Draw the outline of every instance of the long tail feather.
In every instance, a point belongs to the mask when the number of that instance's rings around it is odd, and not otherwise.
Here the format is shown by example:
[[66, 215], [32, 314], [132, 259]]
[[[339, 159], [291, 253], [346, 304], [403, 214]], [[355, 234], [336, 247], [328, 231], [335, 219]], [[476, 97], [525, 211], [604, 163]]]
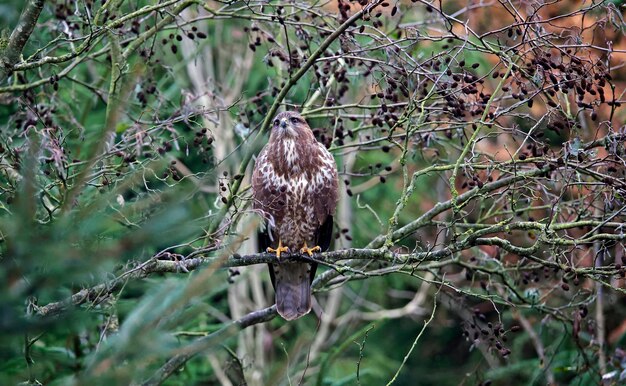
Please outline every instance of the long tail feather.
[[277, 264], [272, 267], [275, 279], [275, 296], [278, 313], [286, 320], [294, 320], [310, 312], [311, 308], [311, 287], [310, 274], [311, 266], [307, 263], [297, 263], [285, 262], [287, 263]]

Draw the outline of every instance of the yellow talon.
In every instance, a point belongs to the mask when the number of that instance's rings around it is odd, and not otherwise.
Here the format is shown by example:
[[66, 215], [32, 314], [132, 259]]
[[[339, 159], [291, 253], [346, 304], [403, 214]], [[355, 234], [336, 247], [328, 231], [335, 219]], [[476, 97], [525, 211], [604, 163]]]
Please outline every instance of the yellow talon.
[[301, 254], [302, 253], [306, 253], [310, 256], [312, 256], [314, 252], [322, 251], [320, 246], [316, 246], [312, 248], [308, 248], [307, 244], [305, 243], [304, 247], [300, 249]]
[[279, 240], [279, 244], [277, 248], [275, 249], [269, 247], [265, 250], [269, 253], [275, 253], [278, 260], [279, 259], [282, 252], [288, 252], [290, 248], [282, 246], [282, 242], [283, 241]]

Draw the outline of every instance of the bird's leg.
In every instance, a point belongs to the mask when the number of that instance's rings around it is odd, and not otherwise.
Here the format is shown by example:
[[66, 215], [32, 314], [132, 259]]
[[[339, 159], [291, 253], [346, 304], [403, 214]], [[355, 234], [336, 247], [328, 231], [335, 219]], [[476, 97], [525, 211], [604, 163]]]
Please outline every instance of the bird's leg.
[[282, 252], [288, 252], [289, 250], [289, 248], [282, 245], [282, 242], [279, 238], [279, 243], [277, 248], [275, 249], [269, 247], [265, 250], [269, 253], [275, 253], [278, 260], [279, 259]]
[[310, 257], [312, 256], [314, 252], [318, 252], [321, 251], [321, 247], [319, 246], [315, 246], [312, 248], [308, 248], [307, 244], [305, 241], [304, 248], [303, 246], [300, 250], [301, 253], [307, 253]]

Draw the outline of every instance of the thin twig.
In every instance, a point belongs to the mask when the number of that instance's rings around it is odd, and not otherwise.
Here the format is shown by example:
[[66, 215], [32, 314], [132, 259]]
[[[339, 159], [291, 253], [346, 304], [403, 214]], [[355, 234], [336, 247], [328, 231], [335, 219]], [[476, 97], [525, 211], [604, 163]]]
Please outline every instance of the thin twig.
[[400, 372], [406, 363], [411, 354], [415, 348], [419, 340], [423, 334], [426, 329], [434, 318], [436, 312], [437, 306], [437, 294], [435, 294], [434, 297], [433, 309], [429, 318], [424, 324], [422, 328], [412, 343], [411, 347], [407, 353], [404, 357], [402, 362], [394, 375], [390, 381], [385, 385], [389, 386], [393, 384], [396, 380]]

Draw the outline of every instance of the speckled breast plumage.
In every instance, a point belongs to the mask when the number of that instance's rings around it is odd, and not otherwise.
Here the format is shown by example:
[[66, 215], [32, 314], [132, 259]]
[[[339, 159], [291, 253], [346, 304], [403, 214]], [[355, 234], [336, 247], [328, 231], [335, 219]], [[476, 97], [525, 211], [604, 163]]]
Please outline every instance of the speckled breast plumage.
[[274, 237], [281, 240], [291, 251], [296, 251], [306, 243], [311, 245], [316, 231], [330, 214], [334, 213], [337, 197], [331, 193], [336, 191], [337, 172], [332, 156], [318, 141], [302, 143], [296, 140], [286, 140], [264, 148], [256, 162], [260, 165], [254, 182], [256, 191], [261, 191], [254, 203], [254, 207], [262, 210]]

